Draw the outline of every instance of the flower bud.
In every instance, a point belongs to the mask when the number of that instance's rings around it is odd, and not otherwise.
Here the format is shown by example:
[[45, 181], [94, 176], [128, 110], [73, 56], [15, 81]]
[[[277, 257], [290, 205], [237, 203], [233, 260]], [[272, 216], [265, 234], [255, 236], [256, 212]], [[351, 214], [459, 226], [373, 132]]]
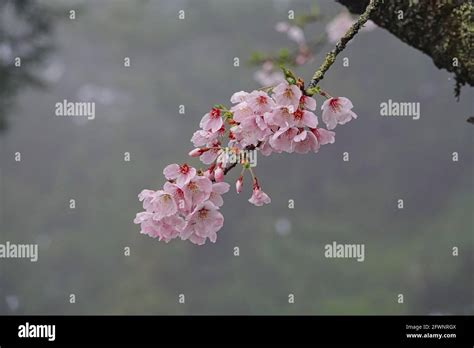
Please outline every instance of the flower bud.
[[218, 165], [214, 172], [214, 177], [216, 182], [222, 182], [224, 178], [224, 171], [221, 166], [222, 165]]
[[196, 148], [191, 151], [190, 151], [188, 155], [192, 157], [199, 157], [203, 153], [209, 150], [208, 148]]
[[243, 183], [243, 176], [240, 176], [236, 182], [236, 192], [239, 193], [242, 191]]

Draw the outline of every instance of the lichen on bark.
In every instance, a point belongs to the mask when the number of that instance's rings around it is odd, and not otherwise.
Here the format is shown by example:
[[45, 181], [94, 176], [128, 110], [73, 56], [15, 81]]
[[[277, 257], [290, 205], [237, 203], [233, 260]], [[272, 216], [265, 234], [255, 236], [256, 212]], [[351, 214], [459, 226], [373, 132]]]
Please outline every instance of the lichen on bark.
[[[386, 29], [406, 43], [430, 56], [437, 67], [454, 73], [456, 81], [455, 94], [459, 96], [461, 86], [468, 84], [474, 86], [474, 60], [472, 56], [472, 42], [474, 27], [472, 19], [474, 6], [472, 1], [460, 0], [384, 0], [371, 14], [370, 18], [379, 26]], [[348, 8], [352, 13], [362, 13], [370, 0], [336, 0]]]

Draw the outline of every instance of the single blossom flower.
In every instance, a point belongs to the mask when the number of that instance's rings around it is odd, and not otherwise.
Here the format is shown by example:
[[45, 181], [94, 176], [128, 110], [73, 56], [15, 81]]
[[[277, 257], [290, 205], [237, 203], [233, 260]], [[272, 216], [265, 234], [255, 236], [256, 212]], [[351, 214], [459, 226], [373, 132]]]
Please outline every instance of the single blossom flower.
[[[294, 109], [298, 109], [299, 102], [302, 95], [302, 92], [299, 87], [295, 85], [290, 85], [286, 80], [277, 86], [273, 90], [273, 94], [272, 96], [277, 104], [283, 106], [287, 106], [291, 105]], [[270, 111], [269, 109], [265, 111]]]
[[357, 118], [357, 115], [350, 110], [354, 107], [353, 106], [352, 102], [348, 99], [344, 97], [337, 97], [328, 99], [323, 103], [322, 108], [322, 119], [329, 131], [335, 128], [337, 124], [344, 124], [348, 122], [353, 118]]
[[209, 201], [213, 203], [215, 206], [220, 207], [222, 206], [224, 202], [223, 203], [222, 194], [223, 194], [229, 191], [230, 187], [231, 186], [227, 183], [223, 182], [219, 182], [217, 183], [213, 183], [212, 185], [212, 189], [211, 193], [209, 197]]
[[326, 130], [327, 129], [321, 128], [314, 128], [316, 129], [311, 129], [311, 132], [316, 136], [317, 140], [320, 145], [331, 144], [335, 142], [335, 132]]
[[212, 190], [212, 183], [209, 179], [204, 176], [196, 176], [187, 184], [183, 188], [184, 196], [186, 201], [190, 202], [193, 208], [198, 205], [202, 203], [209, 198]]
[[316, 104], [317, 104], [315, 99], [309, 96], [302, 95], [299, 102], [300, 106], [302, 106], [302, 107], [312, 111], [316, 110]]
[[310, 131], [303, 130], [293, 138], [294, 144], [293, 143], [294, 151], [297, 153], [305, 154], [311, 151], [313, 152], [317, 152], [319, 150], [320, 146], [315, 135]]
[[250, 117], [254, 117], [254, 111], [247, 102], [244, 101], [232, 107], [230, 110], [233, 114], [233, 120], [237, 122], [241, 122]]
[[309, 111], [300, 109], [297, 109], [293, 114], [293, 119], [290, 123], [291, 126], [301, 127], [305, 127], [306, 126], [312, 128], [316, 128], [318, 124], [318, 122], [317, 118], [315, 114]]
[[218, 141], [216, 141], [212, 143], [211, 142], [209, 150], [204, 152], [200, 157], [200, 160], [205, 164], [210, 164], [214, 162], [217, 158], [218, 157], [221, 150], [221, 143]]
[[286, 127], [292, 122], [293, 118], [293, 113], [295, 109], [292, 105], [288, 105], [282, 106], [279, 105], [273, 109], [272, 112], [268, 112], [264, 114], [264, 119], [268, 125], [275, 125], [281, 127]]
[[192, 201], [190, 200], [186, 200], [183, 189], [176, 184], [168, 182], [166, 182], [163, 187], [163, 190], [168, 193], [172, 196], [177, 205], [178, 212], [185, 214], [187, 214], [192, 208]]
[[150, 212], [154, 210], [153, 209], [152, 202], [155, 197], [155, 191], [146, 189], [143, 189], [138, 196], [140, 202], [143, 202], [143, 207], [146, 211]]
[[234, 104], [238, 103], [243, 102], [248, 95], [249, 93], [244, 91], [241, 91], [234, 93], [231, 97], [230, 101]]
[[269, 204], [271, 201], [270, 197], [257, 186], [258, 187], [254, 187], [252, 195], [250, 199], [248, 201], [256, 206], [261, 206], [265, 204]]
[[275, 152], [281, 153], [282, 151], [290, 153], [293, 152], [293, 139], [298, 133], [298, 128], [294, 127], [285, 127], [280, 129], [270, 138], [269, 142]]
[[269, 111], [274, 107], [275, 103], [273, 99], [266, 93], [262, 91], [254, 91], [246, 96], [245, 100], [248, 105], [255, 113], [259, 114], [263, 114]]
[[288, 37], [293, 41], [300, 45], [304, 45], [306, 41], [305, 38], [303, 30], [300, 27], [296, 26], [292, 26], [288, 29], [287, 33]]
[[164, 176], [169, 180], [176, 180], [176, 183], [181, 187], [187, 184], [196, 174], [196, 169], [185, 164], [180, 165], [176, 164], [171, 164], [166, 167], [163, 171]]
[[214, 133], [219, 131], [222, 127], [224, 124], [223, 120], [221, 116], [221, 112], [220, 110], [216, 108], [212, 108], [210, 112], [204, 115], [205, 116], [201, 119], [200, 126], [203, 130], [210, 131]]
[[152, 207], [152, 211], [155, 213], [154, 216], [157, 220], [161, 219], [161, 218], [173, 215], [177, 212], [177, 205], [171, 194], [168, 193], [162, 190], [158, 190], [154, 195], [154, 197], [151, 202]]
[[215, 243], [217, 236], [216, 232], [223, 227], [224, 218], [213, 203], [209, 201], [206, 201], [196, 207], [194, 211], [186, 218], [187, 222], [186, 226], [181, 233], [180, 236], [184, 241], [188, 239], [193, 243], [200, 245], [204, 244], [208, 238], [212, 243]]
[[197, 130], [193, 135], [191, 139], [191, 141], [195, 147], [199, 147], [206, 146], [216, 141], [219, 135], [218, 132], [212, 133], [214, 132], [202, 130]]
[[[356, 21], [347, 11], [343, 11], [331, 20], [326, 26], [326, 32], [328, 36], [328, 41], [333, 44], [337, 43], [341, 37], [345, 34]], [[376, 28], [375, 22], [368, 20], [364, 25], [361, 30], [362, 32], [367, 31], [371, 31]]]

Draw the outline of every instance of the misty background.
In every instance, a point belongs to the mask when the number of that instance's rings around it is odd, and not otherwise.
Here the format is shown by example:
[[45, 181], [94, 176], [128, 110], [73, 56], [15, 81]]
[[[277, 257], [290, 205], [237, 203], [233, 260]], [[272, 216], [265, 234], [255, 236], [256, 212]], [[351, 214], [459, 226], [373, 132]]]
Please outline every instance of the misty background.
[[[139, 226], [132, 223], [136, 213], [143, 209], [136, 195], [144, 188], [159, 189], [165, 181], [161, 171], [167, 164], [186, 162], [199, 167], [199, 159], [189, 159], [190, 139], [202, 116], [217, 102], [229, 106], [232, 93], [261, 87], [252, 78], [257, 67], [245, 64], [254, 50], [270, 52], [294, 45], [273, 28], [277, 22], [287, 20], [288, 10], [303, 14], [316, 2], [325, 18], [305, 28], [307, 37], [324, 34], [325, 24], [344, 8], [334, 1], [279, 0], [33, 1], [16, 1], [21, 18], [13, 14], [11, 1], [0, 0], [0, 90], [1, 222], [0, 243], [39, 243], [39, 260], [35, 263], [25, 259], [0, 259], [0, 314], [474, 314], [473, 253], [473, 126], [465, 121], [473, 114], [473, 88], [463, 87], [459, 103], [453, 96], [453, 75], [436, 68], [430, 58], [381, 29], [357, 35], [320, 83], [323, 90], [352, 99], [358, 119], [336, 129], [336, 144], [323, 146], [318, 154], [275, 154], [259, 157], [256, 171], [264, 191], [273, 199], [270, 205], [256, 208], [247, 201], [251, 193], [249, 176], [240, 196], [233, 190], [237, 170], [225, 178], [232, 185], [221, 211], [226, 219], [215, 244], [199, 246], [178, 239], [166, 244], [139, 233]], [[64, 101], [96, 101], [96, 119], [55, 117], [55, 103]], [[380, 117], [380, 102], [421, 102], [421, 119]], [[365, 260], [324, 258], [324, 246], [331, 242], [365, 244]], [[311, 63], [293, 70], [308, 82], [332, 45], [325, 45]], [[26, 57], [19, 69], [12, 65], [18, 51]], [[342, 57], [349, 57], [350, 67], [342, 67]], [[76, 10], [76, 20], [68, 19], [70, 9]], [[186, 304], [178, 303], [178, 294], [185, 294]], [[124, 57], [131, 57], [131, 67], [124, 67]], [[452, 162], [452, 152], [459, 152], [459, 162]], [[69, 199], [76, 199], [76, 209], [69, 209]], [[404, 209], [397, 209], [397, 199], [404, 199]], [[124, 152], [131, 152], [131, 162], [124, 161]], [[295, 294], [295, 304], [288, 303], [288, 294]], [[185, 20], [178, 20], [179, 10], [185, 10]], [[459, 256], [452, 256], [452, 247], [459, 247]], [[184, 116], [177, 111], [182, 103], [186, 109]], [[240, 57], [240, 67], [234, 67], [234, 57]], [[15, 152], [21, 152], [21, 162], [15, 162]], [[343, 152], [349, 152], [350, 160], [344, 163]], [[399, 293], [404, 295], [404, 304], [397, 303]], [[290, 198], [295, 204], [294, 210], [287, 207]], [[76, 296], [76, 303], [70, 304], [70, 293]], [[131, 249], [130, 257], [123, 254], [126, 247]], [[234, 257], [234, 247], [239, 247], [240, 255]], [[318, 98], [318, 117], [322, 99]]]

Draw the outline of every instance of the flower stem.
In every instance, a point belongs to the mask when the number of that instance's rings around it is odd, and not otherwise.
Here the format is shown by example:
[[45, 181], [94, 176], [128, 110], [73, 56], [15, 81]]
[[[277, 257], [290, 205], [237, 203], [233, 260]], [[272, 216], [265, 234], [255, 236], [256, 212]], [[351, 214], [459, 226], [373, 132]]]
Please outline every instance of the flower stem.
[[361, 28], [368, 20], [372, 11], [376, 8], [380, 0], [371, 0], [367, 6], [366, 10], [362, 13], [358, 19], [348, 30], [342, 37], [336, 45], [334, 49], [327, 54], [324, 61], [318, 69], [314, 74], [306, 90], [306, 94], [311, 96], [317, 93], [315, 89], [319, 81], [323, 79], [326, 72], [332, 66], [335, 61], [338, 54], [344, 50], [349, 42], [358, 32]]

